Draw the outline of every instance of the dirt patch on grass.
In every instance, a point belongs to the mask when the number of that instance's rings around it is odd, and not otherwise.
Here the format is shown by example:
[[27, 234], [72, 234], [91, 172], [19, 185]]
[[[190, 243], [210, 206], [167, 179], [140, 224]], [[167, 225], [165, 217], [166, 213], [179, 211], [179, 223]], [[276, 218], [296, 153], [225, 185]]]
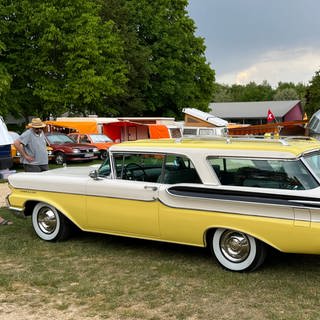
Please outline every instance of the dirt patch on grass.
[[5, 199], [8, 194], [9, 194], [10, 190], [7, 183], [0, 183], [0, 208], [6, 206]]
[[[21, 297], [21, 292], [20, 291], [19, 295], [14, 294], [7, 296], [9, 295], [0, 294], [0, 320], [35, 320], [52, 319], [75, 320], [73, 319], [82, 320], [98, 320], [102, 319], [98, 316], [86, 316], [82, 315], [83, 311], [81, 307], [68, 306], [65, 310], [58, 310], [57, 305], [53, 306], [51, 302], [45, 302], [51, 297], [46, 297], [41, 294], [41, 292], [26, 292], [22, 293], [23, 297]], [[28, 295], [30, 296], [30, 305], [24, 302], [23, 304], [19, 303], [19, 298], [25, 301]], [[61, 305], [66, 302], [61, 301]], [[37, 296], [36, 299], [33, 297]]]

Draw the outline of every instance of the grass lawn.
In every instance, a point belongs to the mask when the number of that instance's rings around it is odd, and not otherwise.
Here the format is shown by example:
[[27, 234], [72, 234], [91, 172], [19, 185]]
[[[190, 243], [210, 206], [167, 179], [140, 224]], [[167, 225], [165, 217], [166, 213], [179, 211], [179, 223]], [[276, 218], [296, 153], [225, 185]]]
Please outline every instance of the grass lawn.
[[15, 222], [10, 226], [0, 226], [0, 320], [57, 319], [143, 319], [147, 320], [166, 319], [266, 319], [315, 320], [320, 318], [318, 305], [320, 297], [320, 256], [296, 255], [281, 254], [274, 252], [270, 255], [263, 267], [252, 273], [234, 273], [221, 269], [205, 249], [157, 242], [88, 233], [79, 233], [65, 242], [49, 243], [40, 240], [33, 231], [30, 218], [24, 219], [14, 216], [7, 209], [1, 208], [0, 215]]

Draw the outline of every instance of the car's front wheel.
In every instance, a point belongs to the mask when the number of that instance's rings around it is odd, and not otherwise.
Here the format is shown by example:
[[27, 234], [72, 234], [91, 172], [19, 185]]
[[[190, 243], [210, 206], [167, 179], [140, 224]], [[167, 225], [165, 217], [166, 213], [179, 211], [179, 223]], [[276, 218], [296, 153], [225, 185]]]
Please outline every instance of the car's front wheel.
[[64, 154], [65, 153], [59, 152], [55, 155], [55, 162], [56, 164], [61, 165], [66, 162], [66, 158]]
[[36, 233], [42, 240], [49, 241], [57, 241], [66, 239], [70, 234], [71, 229], [71, 225], [70, 221], [61, 214], [57, 209], [50, 205], [42, 202], [39, 202], [34, 208], [32, 212], [32, 224], [34, 229]]
[[266, 248], [265, 244], [249, 235], [245, 233], [229, 229], [219, 228], [215, 232], [210, 234], [209, 239], [209, 245], [212, 252], [221, 266], [226, 269], [233, 271], [252, 271], [259, 267], [264, 262], [266, 255]]

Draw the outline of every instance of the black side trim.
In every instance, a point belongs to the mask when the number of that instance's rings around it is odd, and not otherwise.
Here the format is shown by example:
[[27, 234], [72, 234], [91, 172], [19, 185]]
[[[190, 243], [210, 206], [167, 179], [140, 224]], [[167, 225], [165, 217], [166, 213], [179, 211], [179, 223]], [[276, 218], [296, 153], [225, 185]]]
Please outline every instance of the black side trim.
[[229, 190], [225, 190], [210, 188], [195, 187], [183, 186], [174, 186], [167, 189], [169, 193], [173, 195], [180, 196], [195, 198], [215, 199], [217, 200], [234, 201], [256, 203], [263, 203], [268, 204], [289, 206], [302, 207], [309, 207], [320, 208], [320, 202], [319, 198], [313, 198], [297, 196], [287, 195], [282, 195], [270, 193], [260, 193], [248, 191]]

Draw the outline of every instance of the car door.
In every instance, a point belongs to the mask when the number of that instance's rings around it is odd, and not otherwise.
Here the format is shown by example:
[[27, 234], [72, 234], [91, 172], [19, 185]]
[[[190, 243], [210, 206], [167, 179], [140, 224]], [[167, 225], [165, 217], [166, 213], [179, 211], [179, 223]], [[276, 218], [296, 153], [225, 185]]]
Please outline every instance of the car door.
[[[92, 230], [116, 234], [129, 235], [154, 238], [159, 238], [158, 210], [159, 204], [157, 200], [159, 184], [156, 180], [156, 176], [152, 176], [151, 182], [151, 173], [155, 173], [157, 168], [160, 176], [162, 168], [159, 164], [162, 160], [159, 157], [157, 165], [153, 167], [149, 166], [148, 169], [150, 173], [149, 179], [144, 179], [141, 175], [139, 164], [133, 165], [136, 160], [134, 156], [120, 153], [114, 157], [114, 169], [112, 175], [110, 165], [110, 175], [108, 175], [108, 169], [102, 168], [99, 169], [100, 177], [90, 180], [87, 185], [87, 195], [86, 210], [87, 214], [88, 228]], [[127, 171], [136, 171], [136, 177], [134, 177]], [[103, 163], [108, 167], [109, 158]]]

